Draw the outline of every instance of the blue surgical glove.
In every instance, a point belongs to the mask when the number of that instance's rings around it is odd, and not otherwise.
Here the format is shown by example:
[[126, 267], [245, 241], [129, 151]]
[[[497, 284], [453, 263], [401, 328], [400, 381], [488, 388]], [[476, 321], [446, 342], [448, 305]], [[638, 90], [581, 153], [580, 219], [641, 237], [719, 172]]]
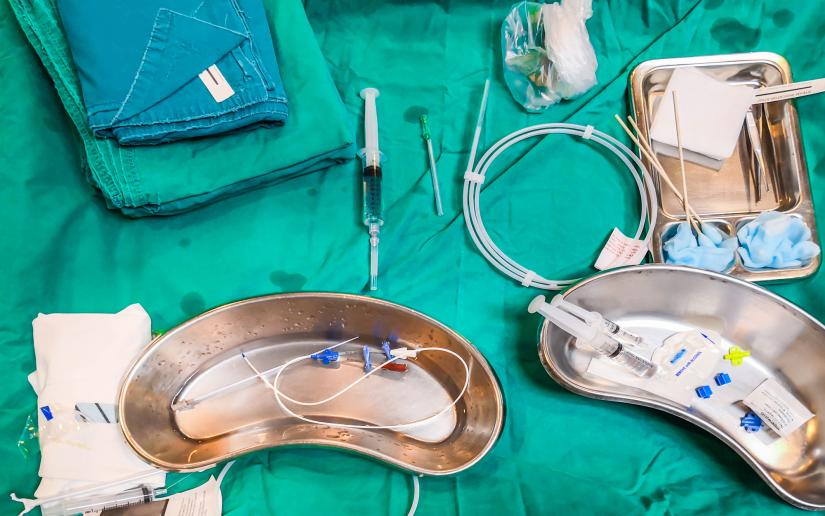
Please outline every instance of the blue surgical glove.
[[728, 237], [716, 227], [707, 223], [701, 225], [702, 232], [698, 236], [698, 240], [694, 235], [688, 222], [683, 222], [678, 225], [676, 234], [665, 242], [663, 246], [666, 263], [685, 265], [717, 272], [722, 272], [730, 268], [733, 264], [737, 245], [736, 238]]
[[738, 252], [745, 266], [752, 269], [783, 269], [801, 267], [808, 263], [821, 252], [818, 245], [811, 241], [811, 231], [804, 221], [798, 217], [774, 211], [768, 211], [760, 214], [757, 218], [746, 224], [737, 233], [740, 246]]

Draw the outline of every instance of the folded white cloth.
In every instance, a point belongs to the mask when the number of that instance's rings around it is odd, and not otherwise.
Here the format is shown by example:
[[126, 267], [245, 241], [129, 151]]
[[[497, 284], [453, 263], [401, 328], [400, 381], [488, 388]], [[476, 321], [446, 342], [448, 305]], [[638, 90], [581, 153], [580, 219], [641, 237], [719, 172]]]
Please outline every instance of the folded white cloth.
[[[151, 324], [149, 316], [140, 305], [134, 304], [115, 314], [41, 314], [32, 322], [37, 370], [28, 378], [38, 396], [41, 460], [39, 474], [42, 480], [35, 494], [39, 499], [95, 484], [112, 481], [142, 473], [153, 468], [138, 457], [125, 440], [118, 423], [83, 422], [76, 417], [76, 404], [97, 403], [104, 407], [116, 404], [121, 381], [131, 364], [151, 339]], [[162, 486], [166, 475], [158, 469], [158, 474], [140, 483], [155, 486]]]
[[710, 168], [719, 169], [724, 161], [733, 154], [742, 129], [747, 111], [753, 101], [754, 89], [748, 86], [734, 85], [716, 79], [694, 68], [675, 68], [655, 112], [650, 132], [656, 152], [678, 158], [672, 91], [677, 92], [681, 140], [686, 159]]

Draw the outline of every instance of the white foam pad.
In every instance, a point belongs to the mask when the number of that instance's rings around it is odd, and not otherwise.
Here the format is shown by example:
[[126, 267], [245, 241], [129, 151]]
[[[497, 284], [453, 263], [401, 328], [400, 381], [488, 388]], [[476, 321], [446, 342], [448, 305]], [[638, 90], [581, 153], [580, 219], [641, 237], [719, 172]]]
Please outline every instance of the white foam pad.
[[677, 145], [672, 95], [674, 89], [677, 93], [681, 137], [683, 149], [691, 152], [686, 154], [686, 159], [693, 153], [715, 160], [719, 166], [734, 152], [748, 109], [752, 103], [754, 91], [752, 87], [733, 85], [713, 78], [695, 68], [678, 68], [674, 71], [656, 110], [651, 128], [651, 138], [660, 144], [655, 145], [656, 150], [668, 155], [676, 155], [671, 152]]

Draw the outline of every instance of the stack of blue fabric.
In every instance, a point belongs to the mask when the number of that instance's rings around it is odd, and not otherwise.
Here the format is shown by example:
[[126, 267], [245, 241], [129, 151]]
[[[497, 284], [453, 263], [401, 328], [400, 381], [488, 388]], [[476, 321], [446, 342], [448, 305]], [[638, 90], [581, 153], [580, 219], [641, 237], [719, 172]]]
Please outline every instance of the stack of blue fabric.
[[[354, 133], [349, 115], [332, 80], [300, 0], [10, 0], [12, 10], [50, 77], [81, 141], [83, 154], [80, 163], [88, 180], [99, 190], [108, 206], [132, 217], [177, 214], [245, 191], [289, 180], [303, 174], [324, 170], [355, 156]], [[290, 116], [288, 122], [286, 98], [288, 93]]]
[[90, 128], [97, 137], [115, 137], [120, 144], [150, 144], [221, 133], [239, 128], [265, 124], [282, 124], [287, 117], [287, 100], [261, 0], [238, 0], [216, 1], [186, 0], [58, 0], [59, 11], [79, 77]]

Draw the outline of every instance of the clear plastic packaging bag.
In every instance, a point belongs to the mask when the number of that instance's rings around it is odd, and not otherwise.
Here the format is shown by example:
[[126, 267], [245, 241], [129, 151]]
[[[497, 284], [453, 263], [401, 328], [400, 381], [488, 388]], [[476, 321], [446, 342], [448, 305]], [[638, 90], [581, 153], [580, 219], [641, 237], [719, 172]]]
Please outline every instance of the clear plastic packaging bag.
[[57, 406], [44, 406], [34, 411], [27, 416], [25, 424], [17, 443], [18, 448], [26, 458], [39, 454], [41, 442], [61, 442], [73, 445], [82, 446], [75, 437], [82, 429], [81, 422], [85, 419], [77, 407]]
[[560, 3], [547, 4], [523, 1], [515, 4], [502, 24], [502, 44], [504, 79], [513, 97], [529, 112], [541, 112], [562, 99], [572, 98], [585, 92], [596, 84], [595, 74], [598, 64], [584, 22], [592, 16], [591, 0], [561, 0]]

